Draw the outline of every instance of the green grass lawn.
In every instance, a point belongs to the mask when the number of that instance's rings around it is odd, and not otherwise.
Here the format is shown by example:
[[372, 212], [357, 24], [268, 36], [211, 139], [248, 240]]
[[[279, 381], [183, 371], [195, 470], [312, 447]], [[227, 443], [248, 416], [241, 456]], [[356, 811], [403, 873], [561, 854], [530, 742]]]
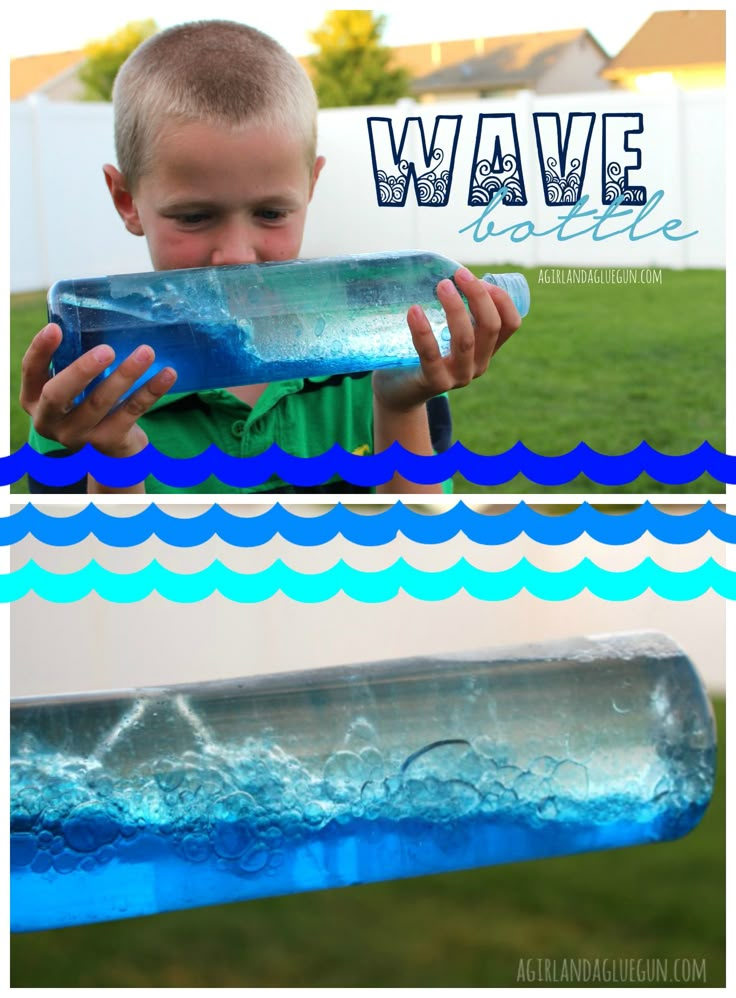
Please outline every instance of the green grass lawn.
[[704, 961], [707, 987], [725, 987], [725, 702], [720, 698], [715, 704], [719, 738], [719, 767], [715, 796], [701, 824], [679, 841], [443, 875], [242, 903], [105, 924], [11, 937], [11, 985], [17, 987], [413, 987], [483, 987], [516, 985], [520, 961], [557, 960], [586, 959], [590, 961], [666, 960], [671, 972], [677, 959]]
[[[621, 455], [645, 440], [661, 452], [673, 455], [690, 452], [705, 440], [725, 451], [725, 276], [722, 270], [664, 271], [661, 285], [627, 284], [539, 284], [539, 269], [525, 271], [531, 287], [532, 311], [517, 334], [494, 359], [487, 375], [452, 396], [455, 437], [475, 453], [492, 454], [504, 451], [519, 441], [542, 455], [559, 455], [572, 449], [582, 440], [600, 452]], [[25, 443], [28, 421], [17, 403], [21, 359], [29, 341], [45, 322], [44, 295], [14, 296], [11, 305], [11, 450]], [[566, 486], [543, 488], [520, 477], [491, 491], [456, 479], [455, 492], [615, 492], [581, 477]], [[619, 490], [632, 493], [695, 492], [724, 492], [724, 486], [706, 475], [688, 486], [667, 486], [644, 476]], [[472, 269], [477, 273], [505, 269], [496, 264]]]

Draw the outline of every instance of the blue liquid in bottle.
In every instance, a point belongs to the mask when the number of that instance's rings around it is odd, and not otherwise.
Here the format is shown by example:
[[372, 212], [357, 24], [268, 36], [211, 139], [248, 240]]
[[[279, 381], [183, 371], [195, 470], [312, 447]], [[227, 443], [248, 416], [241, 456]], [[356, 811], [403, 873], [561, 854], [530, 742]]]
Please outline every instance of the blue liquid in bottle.
[[[165, 366], [177, 370], [176, 393], [411, 365], [418, 363], [405, 316], [413, 303], [423, 306], [444, 354], [450, 344], [444, 313], [434, 291], [439, 280], [452, 277], [460, 264], [432, 253], [408, 252], [146, 273], [56, 282], [48, 293], [48, 319], [60, 325], [64, 336], [51, 365], [56, 374], [93, 347], [106, 343], [115, 350], [116, 357], [104, 378], [139, 345], [151, 345], [157, 357], [152, 367], [131, 391]], [[508, 290], [522, 316], [529, 311], [529, 288], [522, 274], [502, 274], [483, 278]]]
[[13, 931], [28, 931], [156, 913], [163, 911], [671, 839], [684, 835], [698, 823], [712, 795], [716, 736], [711, 709], [697, 673], [680, 649], [661, 634], [590, 637], [541, 646], [325, 669], [190, 686], [15, 701], [11, 709], [11, 924]]

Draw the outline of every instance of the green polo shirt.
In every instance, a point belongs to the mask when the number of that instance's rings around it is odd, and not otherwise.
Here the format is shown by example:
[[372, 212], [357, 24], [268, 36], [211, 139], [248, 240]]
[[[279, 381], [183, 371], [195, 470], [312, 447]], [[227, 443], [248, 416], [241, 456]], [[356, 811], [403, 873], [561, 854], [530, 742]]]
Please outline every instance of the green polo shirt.
[[[296, 379], [268, 384], [253, 408], [223, 388], [190, 394], [169, 394], [138, 420], [149, 440], [160, 452], [174, 458], [186, 458], [198, 455], [214, 444], [227, 455], [238, 457], [255, 457], [276, 442], [286, 453], [301, 457], [319, 456], [337, 443], [348, 453], [373, 454], [373, 404], [371, 372], [357, 374]], [[149, 475], [145, 483], [147, 494], [179, 493], [217, 493], [302, 492], [276, 476], [261, 484], [246, 488], [233, 487], [212, 476], [200, 483], [187, 488], [170, 487]], [[41, 437], [32, 426], [28, 442], [39, 453], [49, 453], [63, 449], [58, 443]], [[334, 491], [367, 491], [350, 485], [346, 487], [337, 476], [333, 476]]]

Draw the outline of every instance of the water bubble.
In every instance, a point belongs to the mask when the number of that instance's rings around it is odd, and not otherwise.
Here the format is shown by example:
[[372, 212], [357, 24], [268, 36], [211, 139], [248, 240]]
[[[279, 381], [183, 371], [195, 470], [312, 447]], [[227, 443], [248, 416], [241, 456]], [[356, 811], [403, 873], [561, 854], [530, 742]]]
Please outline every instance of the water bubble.
[[189, 834], [184, 837], [181, 844], [182, 851], [186, 859], [194, 863], [200, 863], [205, 861], [208, 857], [210, 853], [210, 846], [208, 840], [204, 836], [195, 834]]
[[431, 777], [422, 780], [414, 779], [406, 780], [403, 790], [403, 796], [409, 800], [415, 808], [427, 811], [435, 810], [444, 806], [444, 797], [443, 792], [445, 784]]
[[523, 773], [514, 781], [513, 788], [520, 798], [530, 800], [534, 799], [538, 796], [541, 788], [541, 782], [537, 776], [528, 771]]
[[257, 873], [263, 870], [268, 863], [269, 857], [268, 851], [262, 848], [255, 848], [243, 857], [240, 861], [239, 868], [246, 873]]
[[212, 841], [215, 852], [224, 859], [235, 859], [241, 856], [251, 845], [253, 841], [253, 836], [248, 827], [240, 823], [217, 822], [212, 835]]
[[32, 862], [36, 855], [37, 851], [34, 836], [29, 833], [23, 832], [11, 835], [10, 848], [10, 857], [11, 865], [17, 867], [27, 866]]
[[518, 805], [518, 797], [514, 790], [510, 789], [504, 789], [497, 799], [498, 801], [499, 807], [512, 810]]
[[512, 787], [518, 778], [523, 772], [519, 767], [512, 765], [505, 765], [497, 769], [496, 778], [506, 787]]
[[311, 801], [305, 805], [303, 814], [305, 821], [310, 825], [316, 828], [320, 827], [329, 820], [331, 812], [325, 804], [319, 801]]
[[55, 835], [49, 846], [49, 852], [53, 855], [57, 855], [64, 851], [65, 847], [65, 841], [61, 835]]
[[302, 810], [300, 806], [296, 805], [282, 811], [278, 817], [279, 825], [282, 836], [287, 836], [291, 837], [300, 835], [302, 828]]
[[479, 806], [479, 811], [486, 816], [494, 816], [499, 812], [498, 796], [494, 795], [487, 795], [483, 796]]
[[557, 803], [554, 797], [547, 797], [537, 805], [537, 812], [540, 817], [546, 820], [553, 820], [557, 817], [558, 813]]
[[90, 775], [87, 780], [87, 784], [89, 788], [94, 790], [96, 796], [103, 797], [112, 796], [116, 791], [114, 782], [109, 776], [101, 775]]
[[36, 873], [45, 873], [52, 867], [52, 858], [47, 852], [39, 852], [35, 857], [31, 865], [31, 870]]
[[497, 780], [492, 772], [484, 775], [476, 785], [480, 793], [494, 797], [498, 797], [503, 793], [506, 788], [498, 779]]
[[175, 791], [181, 784], [185, 776], [184, 770], [179, 766], [168, 760], [163, 759], [158, 762], [154, 771], [154, 776], [158, 785], [166, 794]]
[[30, 830], [33, 826], [34, 821], [30, 812], [26, 809], [22, 807], [13, 807], [11, 817], [11, 829], [18, 832]]
[[252, 845], [254, 837], [253, 826], [258, 807], [254, 797], [243, 791], [237, 791], [215, 800], [211, 810], [211, 817], [213, 822], [212, 837], [213, 847], [219, 856], [226, 859], [234, 859], [239, 857]]
[[205, 802], [208, 800], [214, 799], [223, 792], [226, 788], [223, 781], [206, 780], [201, 783], [197, 789], [197, 795], [201, 802]]
[[158, 788], [152, 785], [139, 795], [138, 800], [142, 810], [142, 815], [147, 823], [152, 824], [160, 825], [165, 823], [169, 816], [169, 810]]
[[358, 804], [354, 804], [351, 808], [345, 808], [336, 810], [334, 817], [334, 821], [339, 824], [344, 825], [350, 823], [353, 819], [361, 814], [362, 810]]
[[360, 792], [361, 811], [370, 822], [379, 817], [385, 806], [388, 799], [388, 794], [384, 780], [368, 780], [363, 786]]
[[359, 753], [364, 749], [369, 748], [375, 749], [377, 741], [377, 735], [373, 726], [364, 717], [360, 717], [351, 722], [344, 740], [346, 748], [354, 752]]
[[442, 784], [442, 792], [451, 817], [458, 817], [463, 816], [478, 808], [481, 800], [481, 796], [475, 787], [462, 780], [453, 780]]
[[65, 809], [53, 806], [49, 806], [44, 809], [42, 816], [42, 825], [46, 828], [53, 828], [58, 826], [63, 820], [66, 814]]
[[64, 851], [55, 856], [52, 864], [54, 868], [58, 873], [63, 874], [71, 873], [77, 868], [80, 858], [73, 853], [68, 851]]
[[110, 817], [108, 813], [95, 803], [87, 803], [75, 808], [64, 826], [63, 833], [69, 847], [78, 852], [93, 852], [101, 846], [113, 842], [118, 836], [118, 826]]
[[346, 801], [357, 796], [359, 789], [370, 774], [364, 760], [354, 752], [346, 751], [340, 751], [333, 754], [326, 762], [323, 773], [327, 785], [326, 789], [328, 794], [333, 800]]
[[587, 768], [569, 760], [564, 760], [556, 766], [551, 779], [551, 784], [556, 794], [581, 799], [587, 798], [589, 788]]
[[401, 768], [401, 773], [405, 776], [409, 775], [414, 779], [432, 777], [441, 780], [454, 779], [462, 773], [462, 765], [470, 745], [465, 739], [444, 739], [432, 743], [420, 749], [405, 760]]
[[38, 805], [38, 790], [35, 788], [28, 787], [21, 790], [14, 795], [13, 805], [17, 803], [18, 807], [23, 807], [32, 812], [36, 812]]
[[533, 759], [530, 765], [530, 771], [536, 775], [541, 776], [549, 776], [553, 771], [559, 761], [551, 756], [547, 755], [543, 755]]
[[461, 780], [439, 781], [431, 777], [421, 780], [407, 780], [404, 787], [404, 798], [411, 808], [412, 816], [432, 820], [450, 820], [468, 813], [479, 805], [481, 796], [473, 786]]
[[262, 838], [265, 844], [270, 848], [272, 848], [280, 843], [283, 839], [283, 831], [276, 825], [272, 824], [265, 828], [262, 834]]
[[380, 779], [384, 776], [385, 770], [385, 766], [383, 756], [378, 750], [372, 747], [368, 747], [361, 750], [360, 757], [367, 769], [367, 774], [369, 779]]
[[481, 778], [487, 770], [487, 761], [473, 750], [470, 747], [460, 759], [460, 767], [458, 775], [464, 781], [475, 785]]
[[383, 785], [386, 797], [390, 798], [402, 793], [403, 783], [401, 778], [394, 776], [390, 776], [383, 781]]

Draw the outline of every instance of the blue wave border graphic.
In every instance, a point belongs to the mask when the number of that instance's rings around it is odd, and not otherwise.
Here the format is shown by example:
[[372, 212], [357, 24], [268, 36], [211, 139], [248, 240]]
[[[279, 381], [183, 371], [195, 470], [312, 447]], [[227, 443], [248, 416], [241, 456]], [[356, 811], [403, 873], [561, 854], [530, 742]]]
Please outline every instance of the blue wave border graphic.
[[285, 453], [275, 444], [257, 457], [237, 458], [226, 455], [213, 445], [200, 455], [187, 459], [167, 457], [150, 444], [140, 454], [127, 458], [110, 458], [99, 453], [89, 444], [75, 454], [60, 459], [41, 455], [26, 444], [13, 454], [0, 458], [0, 484], [8, 485], [28, 474], [48, 487], [61, 487], [78, 481], [88, 473], [108, 487], [128, 487], [152, 475], [169, 487], [184, 488], [199, 484], [212, 475], [231, 487], [252, 488], [267, 482], [274, 474], [295, 487], [308, 487], [325, 483], [335, 475], [356, 486], [371, 487], [388, 482], [396, 471], [418, 485], [438, 484], [459, 473], [474, 484], [489, 487], [507, 483], [519, 474], [541, 486], [565, 485], [582, 474], [598, 484], [613, 487], [629, 484], [644, 472], [665, 485], [684, 485], [707, 473], [723, 484], [736, 483], [736, 456], [720, 452], [706, 441], [693, 451], [683, 455], [664, 455], [644, 441], [627, 454], [605, 456], [582, 442], [566, 454], [555, 457], [539, 455], [520, 442], [501, 454], [488, 456], [475, 454], [456, 441], [447, 451], [431, 457], [414, 455], [396, 443], [378, 455], [354, 456], [337, 445], [318, 457], [300, 458]]
[[75, 573], [53, 574], [31, 560], [15, 572], [0, 575], [0, 600], [13, 603], [32, 592], [48, 602], [72, 603], [94, 593], [109, 602], [128, 603], [140, 601], [155, 592], [171, 602], [196, 603], [217, 592], [235, 603], [259, 603], [279, 593], [303, 604], [322, 603], [341, 593], [361, 603], [380, 603], [394, 599], [401, 592], [421, 601], [439, 602], [463, 592], [480, 601], [504, 601], [526, 591], [533, 596], [551, 602], [565, 601], [585, 591], [607, 601], [627, 601], [649, 591], [669, 601], [694, 600], [711, 590], [726, 599], [736, 599], [736, 576], [711, 558], [688, 572], [674, 572], [663, 568], [649, 557], [627, 572], [609, 572], [585, 557], [574, 567], [557, 573], [540, 569], [524, 558], [505, 571], [494, 573], [483, 571], [462, 558], [449, 568], [436, 572], [423, 572], [400, 559], [378, 572], [363, 572], [340, 561], [322, 573], [300, 573], [279, 560], [261, 572], [250, 574], [237, 573], [217, 560], [198, 573], [178, 574], [153, 561], [136, 573], [112, 573], [93, 560]]
[[551, 547], [569, 543], [586, 534], [593, 540], [612, 546], [631, 543], [647, 532], [660, 541], [678, 545], [694, 542], [708, 533], [727, 543], [736, 543], [736, 519], [708, 501], [692, 513], [668, 514], [647, 501], [631, 511], [614, 514], [599, 511], [586, 502], [569, 512], [558, 514], [541, 513], [522, 502], [510, 510], [493, 515], [470, 509], [462, 501], [444, 512], [430, 514], [418, 512], [400, 502], [370, 515], [353, 511], [339, 504], [316, 516], [307, 516], [289, 511], [278, 503], [259, 515], [237, 515], [216, 504], [194, 518], [172, 515], [154, 504], [134, 515], [112, 515], [91, 504], [69, 516], [53, 516], [28, 503], [9, 516], [0, 518], [0, 545], [9, 546], [30, 535], [44, 544], [70, 547], [91, 535], [110, 547], [134, 547], [153, 537], [179, 548], [196, 547], [217, 536], [230, 545], [242, 548], [259, 547], [277, 536], [303, 547], [322, 545], [339, 536], [364, 548], [391, 543], [399, 534], [423, 545], [441, 544], [462, 533], [468, 540], [487, 546], [502, 545], [522, 535]]

